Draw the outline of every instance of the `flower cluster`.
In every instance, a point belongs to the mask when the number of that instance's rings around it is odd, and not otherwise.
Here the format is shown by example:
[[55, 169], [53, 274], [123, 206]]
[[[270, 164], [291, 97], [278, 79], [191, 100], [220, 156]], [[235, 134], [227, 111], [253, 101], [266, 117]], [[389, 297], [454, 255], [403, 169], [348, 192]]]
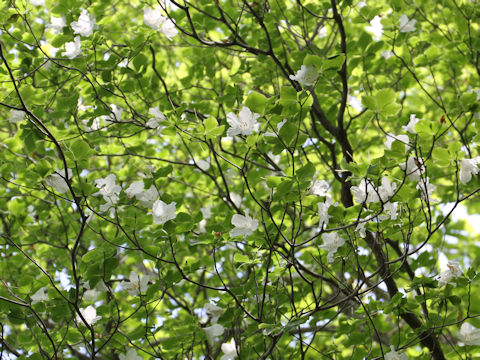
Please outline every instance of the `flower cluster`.
[[146, 8], [144, 11], [144, 23], [148, 26], [155, 30], [159, 30], [171, 41], [173, 37], [178, 34], [178, 30], [177, 30], [173, 21], [167, 17], [163, 16], [160, 11], [161, 10], [156, 9]]

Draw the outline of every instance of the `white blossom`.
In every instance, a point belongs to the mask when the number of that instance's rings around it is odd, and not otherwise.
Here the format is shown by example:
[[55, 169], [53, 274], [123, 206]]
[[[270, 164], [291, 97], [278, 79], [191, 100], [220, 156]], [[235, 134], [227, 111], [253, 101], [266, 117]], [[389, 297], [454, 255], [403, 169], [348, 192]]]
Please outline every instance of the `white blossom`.
[[370, 22], [370, 26], [367, 26], [365, 29], [370, 32], [374, 35], [374, 40], [378, 41], [380, 40], [383, 33], [383, 26], [381, 22], [381, 18], [378, 14]]
[[210, 219], [211, 215], [212, 217], [212, 213], [211, 209], [212, 207], [211, 205], [207, 205], [207, 206], [201, 208], [200, 210], [202, 214], [204, 219]]
[[409, 147], [409, 137], [406, 135], [396, 135], [392, 133], [388, 133], [386, 137], [386, 140], [384, 144], [390, 151], [392, 147], [392, 143], [397, 140], [405, 144], [405, 151], [407, 151]]
[[461, 327], [459, 333], [458, 331], [457, 335], [460, 341], [464, 343], [464, 345], [480, 345], [480, 329], [475, 328], [470, 324], [466, 322], [464, 322]]
[[390, 346], [391, 350], [390, 352], [385, 354], [384, 359], [387, 360], [408, 360], [408, 357], [405, 353], [401, 354], [395, 351], [395, 349], [393, 345]]
[[127, 354], [120, 354], [119, 356], [119, 360], [143, 360], [143, 358], [137, 354], [136, 350], [134, 348], [130, 348], [126, 353]]
[[357, 203], [362, 203], [366, 202], [367, 203], [376, 202], [380, 201], [379, 197], [372, 182], [368, 179], [362, 179], [357, 187], [352, 185], [351, 190]]
[[303, 87], [308, 87], [313, 85], [318, 76], [318, 72], [316, 68], [314, 66], [310, 66], [302, 65], [295, 75], [291, 75], [288, 77], [292, 80], [299, 82], [302, 86]]
[[71, 169], [67, 169], [66, 173], [65, 170], [57, 170], [53, 173], [46, 177], [45, 180], [46, 185], [47, 185], [54, 188], [57, 192], [62, 194], [68, 191], [69, 189], [66, 179], [71, 179], [73, 174]]
[[366, 236], [366, 230], [365, 228], [366, 222], [359, 222], [356, 227], [355, 230], [355, 232], [358, 232], [361, 238], [365, 238]]
[[46, 301], [50, 299], [49, 298], [47, 292], [48, 288], [45, 286], [36, 291], [33, 295], [30, 296], [32, 301], [32, 305], [42, 301]]
[[240, 207], [243, 201], [243, 200], [242, 196], [233, 192], [230, 192], [230, 198], [233, 203], [236, 207]]
[[25, 113], [24, 111], [12, 109], [10, 112], [10, 118], [7, 120], [11, 123], [17, 123], [25, 118]]
[[327, 37], [328, 35], [328, 31], [327, 27], [323, 26], [318, 30], [317, 34], [320, 39]]
[[78, 34], [82, 36], [89, 37], [93, 32], [95, 25], [96, 21], [94, 17], [89, 14], [87, 10], [83, 9], [77, 21], [71, 22], [70, 26], [73, 30], [74, 34]]
[[379, 220], [383, 221], [389, 218], [392, 220], [396, 220], [398, 215], [398, 202], [390, 203], [392, 202], [388, 202], [383, 205], [383, 214], [379, 216]]
[[216, 337], [220, 336], [224, 333], [224, 329], [225, 330], [223, 326], [219, 324], [214, 324], [211, 326], [203, 328], [210, 343], [211, 344], [213, 344]]
[[331, 197], [327, 197], [324, 203], [320, 202], [317, 204], [318, 208], [319, 223], [319, 227], [327, 226], [329, 222], [329, 220], [331, 216], [328, 214], [328, 210], [331, 205], [333, 205], [333, 201]]
[[143, 17], [145, 25], [146, 25], [150, 27], [155, 30], [158, 30], [160, 27], [165, 21], [165, 17], [161, 15], [161, 14], [160, 10], [156, 9], [146, 8], [144, 10], [144, 17]]
[[222, 358], [221, 356], [220, 360], [232, 360], [236, 358], [238, 354], [237, 355], [236, 344], [234, 339], [233, 337], [229, 343], [224, 343], [221, 345], [221, 349], [223, 353]]
[[177, 203], [173, 202], [167, 205], [167, 204], [161, 200], [156, 200], [153, 205], [152, 210], [153, 219], [155, 224], [163, 224], [168, 221], [176, 218], [176, 204]]
[[478, 163], [479, 165], [480, 163], [480, 156], [478, 156], [472, 159], [464, 159], [460, 160], [460, 175], [459, 177], [461, 182], [464, 184], [468, 183], [472, 178], [472, 175], [475, 175], [479, 173]]
[[69, 59], [73, 59], [80, 55], [82, 53], [80, 36], [76, 36], [73, 42], [69, 42], [65, 43], [65, 50], [66, 51], [62, 52], [62, 56], [65, 56], [69, 58]]
[[143, 181], [134, 181], [125, 191], [125, 192], [128, 198], [136, 197], [137, 195], [141, 194], [144, 188], [144, 184]]
[[[79, 309], [87, 325], [92, 325], [100, 319], [101, 319], [101, 316], [97, 316], [96, 310], [93, 306], [89, 305], [86, 309], [81, 308]], [[80, 316], [80, 315], [77, 314], [76, 321], [79, 322], [83, 323], [83, 321]]]
[[429, 177], [425, 177], [425, 178], [420, 179], [417, 184], [416, 188], [421, 191], [421, 194], [422, 198], [426, 199], [430, 199], [431, 196], [436, 187], [432, 184], [430, 182]]
[[30, 0], [30, 3], [35, 6], [45, 6], [45, 0]]
[[310, 187], [309, 194], [320, 196], [326, 196], [328, 195], [328, 191], [329, 185], [327, 181], [314, 179], [311, 183]]
[[141, 276], [133, 271], [130, 271], [129, 281], [122, 281], [120, 284], [123, 289], [127, 291], [131, 296], [135, 296], [146, 291], [148, 287], [148, 283], [150, 279], [150, 275], [145, 275]]
[[402, 130], [406, 131], [412, 134], [416, 134], [414, 127], [420, 120], [421, 119], [416, 118], [416, 114], [411, 114], [409, 123], [406, 125], [402, 126]]
[[281, 121], [276, 125], [277, 129], [277, 133], [270, 132], [266, 132], [265, 131], [264, 136], [269, 137], [276, 137], [277, 135], [280, 131], [284, 124], [286, 123], [287, 119], [284, 119]]
[[421, 174], [425, 174], [425, 168], [423, 158], [409, 157], [406, 163], [402, 163], [398, 165], [400, 168], [405, 171], [410, 180], [415, 181], [419, 181], [420, 179]]
[[403, 33], [416, 31], [415, 24], [416, 24], [416, 20], [414, 19], [409, 20], [408, 16], [404, 14], [400, 16], [399, 23], [399, 31]]
[[207, 303], [204, 307], [205, 310], [210, 317], [211, 321], [213, 324], [217, 323], [217, 322], [219, 318], [222, 314], [223, 313], [223, 309], [215, 304]]
[[98, 195], [98, 194], [102, 195], [105, 201], [109, 201], [106, 199], [110, 199], [115, 204], [118, 200], [118, 195], [121, 190], [121, 186], [116, 185], [116, 174], [110, 174], [106, 177], [95, 180], [95, 186], [99, 188], [99, 191], [93, 195]]
[[396, 188], [396, 184], [393, 182], [392, 184], [390, 181], [386, 176], [383, 176], [381, 182], [381, 186], [378, 187], [378, 194], [382, 202], [386, 202], [394, 195]]
[[254, 131], [256, 131], [256, 127], [260, 124], [256, 120], [261, 116], [256, 113], [252, 113], [248, 107], [243, 106], [238, 116], [232, 112], [227, 114], [227, 122], [231, 126], [227, 131], [227, 136], [242, 135], [250, 135]]
[[178, 34], [178, 31], [176, 27], [174, 22], [170, 19], [166, 18], [161, 27], [161, 31], [171, 42], [172, 40], [172, 38]]
[[381, 52], [381, 56], [383, 56], [385, 60], [387, 60], [393, 56], [394, 56], [394, 53], [392, 51], [388, 50], [385, 50]]
[[236, 227], [230, 231], [230, 237], [243, 236], [245, 237], [251, 235], [258, 227], [258, 220], [252, 218], [249, 214], [248, 208], [245, 212], [245, 216], [240, 214], [234, 214], [231, 220], [231, 224]]
[[66, 27], [66, 21], [64, 17], [59, 17], [59, 18], [52, 15], [51, 15], [50, 19], [50, 23], [47, 27], [51, 29], [56, 33], [62, 32], [64, 27]]
[[123, 112], [123, 109], [115, 104], [110, 104], [111, 113], [106, 117], [106, 120], [112, 122], [117, 121], [117, 122], [121, 121], [121, 116]]
[[347, 100], [350, 106], [355, 110], [359, 112], [360, 112], [363, 110], [363, 106], [361, 102], [356, 96], [348, 94], [347, 96]]
[[137, 195], [136, 196], [137, 200], [138, 200], [140, 205], [146, 208], [148, 208], [152, 207], [154, 203], [158, 198], [160, 194], [154, 185], [151, 185], [150, 188], [144, 191]]
[[332, 263], [334, 259], [334, 255], [337, 251], [339, 247], [343, 245], [346, 241], [337, 234], [339, 233], [333, 232], [329, 232], [331, 233], [326, 233], [322, 234], [323, 245], [320, 245], [319, 248], [328, 251], [327, 258], [327, 262]]
[[210, 159], [205, 160], [201, 159], [195, 161], [197, 166], [201, 169], [201, 170], [206, 171], [210, 168]]
[[456, 261], [448, 261], [446, 270], [441, 272], [438, 281], [438, 285], [441, 287], [451, 282], [453, 278], [457, 278], [461, 277], [463, 273], [459, 263]]

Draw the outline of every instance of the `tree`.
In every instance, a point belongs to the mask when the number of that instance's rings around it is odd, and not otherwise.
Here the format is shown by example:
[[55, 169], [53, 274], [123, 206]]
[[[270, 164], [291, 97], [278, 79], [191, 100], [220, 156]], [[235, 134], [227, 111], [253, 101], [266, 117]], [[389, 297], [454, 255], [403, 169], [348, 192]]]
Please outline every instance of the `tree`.
[[472, 359], [480, 356], [480, 304], [475, 301], [480, 291], [477, 270], [480, 263], [479, 236], [465, 220], [452, 221], [452, 213], [461, 206], [471, 213], [479, 212], [479, 156], [480, 36], [478, 1], [461, 0], [380, 0], [370, 4], [353, 0], [159, 1], [10, 0], [1, 4], [0, 173], [0, 263], [1, 355], [5, 359], [407, 359]]

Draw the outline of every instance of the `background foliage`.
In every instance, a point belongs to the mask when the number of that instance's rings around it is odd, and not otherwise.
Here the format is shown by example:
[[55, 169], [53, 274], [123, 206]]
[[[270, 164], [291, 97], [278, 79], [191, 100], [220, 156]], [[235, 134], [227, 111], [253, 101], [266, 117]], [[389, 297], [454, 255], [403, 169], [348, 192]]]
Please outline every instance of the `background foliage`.
[[[480, 333], [464, 324], [480, 328], [478, 295], [479, 235], [464, 221], [451, 222], [452, 211], [461, 205], [471, 213], [479, 213], [478, 149], [480, 78], [480, 8], [477, 1], [445, 0], [338, 1], [334, 0], [188, 1], [32, 0], [10, 0], [0, 4], [1, 52], [0, 81], [0, 280], [1, 357], [25, 359], [351, 359], [472, 359], [480, 356]], [[258, 115], [258, 126], [246, 122], [240, 135], [228, 136], [232, 121], [245, 106]], [[163, 18], [152, 19], [144, 9], [155, 9]], [[139, 180], [149, 192], [129, 188]], [[311, 84], [299, 70], [303, 67], [312, 73]], [[245, 236], [232, 236], [235, 227]]]

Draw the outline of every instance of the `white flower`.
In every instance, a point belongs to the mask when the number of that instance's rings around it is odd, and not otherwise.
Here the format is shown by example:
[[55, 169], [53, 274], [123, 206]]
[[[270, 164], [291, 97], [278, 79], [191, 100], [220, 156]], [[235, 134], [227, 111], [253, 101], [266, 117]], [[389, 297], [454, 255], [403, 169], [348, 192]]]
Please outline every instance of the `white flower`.
[[382, 185], [378, 187], [378, 194], [382, 202], [386, 202], [394, 195], [396, 187], [396, 183], [391, 183], [389, 179], [385, 176], [383, 176], [381, 182]]
[[234, 339], [232, 338], [230, 342], [228, 343], [224, 343], [221, 345], [221, 349], [223, 353], [222, 358], [221, 356], [220, 360], [232, 360], [236, 358], [237, 357], [236, 344]]
[[131, 198], [138, 195], [142, 193], [144, 188], [144, 184], [143, 181], [134, 181], [125, 191], [125, 192], [128, 198]]
[[383, 33], [383, 26], [381, 23], [381, 17], [377, 14], [370, 22], [370, 26], [367, 26], [365, 29], [370, 32], [374, 35], [374, 40], [378, 41], [380, 40]]
[[328, 29], [324, 26], [322, 26], [318, 31], [317, 33], [319, 38], [321, 39], [327, 37], [328, 35]]
[[359, 233], [360, 237], [365, 238], [366, 236], [366, 230], [365, 228], [366, 222], [359, 222], [356, 227], [354, 231]]
[[65, 170], [56, 170], [56, 171], [45, 178], [45, 183], [49, 186], [54, 188], [57, 192], [62, 194], [68, 191], [69, 189], [66, 179], [71, 179], [73, 174], [71, 169], [67, 169], [66, 173]]
[[383, 215], [379, 215], [379, 220], [383, 221], [389, 218], [392, 220], [396, 220], [398, 215], [398, 202], [390, 203], [392, 202], [388, 202], [383, 205], [383, 211], [384, 209]]
[[231, 224], [236, 227], [230, 231], [230, 237], [234, 237], [243, 235], [245, 237], [251, 235], [258, 227], [258, 220], [254, 219], [249, 216], [249, 211], [248, 208], [245, 212], [245, 216], [238, 214], [234, 214], [231, 220]]
[[139, 356], [134, 348], [130, 348], [124, 356], [124, 354], [120, 354], [119, 356], [119, 360], [143, 360], [143, 358]]
[[214, 325], [207, 327], [203, 328], [210, 343], [211, 344], [213, 344], [215, 339], [217, 336], [221, 336], [224, 332], [224, 328], [222, 325], [218, 324], [214, 324]]
[[302, 65], [295, 75], [291, 75], [288, 77], [292, 80], [299, 82], [302, 86], [303, 87], [308, 87], [313, 85], [318, 76], [318, 72], [316, 68], [312, 66], [310, 66]]
[[223, 311], [223, 309], [215, 304], [207, 303], [204, 307], [205, 310], [210, 317], [211, 318], [211, 322], [215, 324], [218, 320], [221, 315], [222, 315]]
[[212, 213], [211, 209], [212, 207], [213, 206], [209, 205], [200, 209], [200, 210], [202, 214], [204, 219], [210, 219], [211, 215], [212, 217]]
[[111, 112], [106, 118], [107, 121], [117, 121], [117, 122], [121, 121], [121, 116], [123, 112], [123, 109], [115, 104], [110, 104]]
[[356, 96], [348, 94], [347, 96], [347, 100], [350, 106], [355, 110], [359, 112], [360, 112], [363, 110], [363, 106], [361, 102]]
[[[106, 177], [95, 180], [95, 186], [101, 189], [93, 195], [98, 195], [98, 194], [102, 195], [105, 201], [109, 201], [106, 199], [110, 199], [113, 201], [111, 202], [115, 203], [119, 200], [117, 195], [121, 192], [121, 186], [116, 185], [116, 174], [110, 174]], [[117, 199], [115, 201], [111, 199], [113, 199]]]
[[35, 6], [45, 6], [45, 0], [30, 0], [30, 3]]
[[206, 171], [210, 168], [210, 161], [199, 159], [201, 160], [196, 160], [196, 164], [201, 170]]
[[388, 50], [385, 50], [381, 52], [381, 56], [383, 56], [385, 60], [387, 60], [393, 56], [394, 56], [394, 53], [392, 51]]
[[330, 233], [326, 233], [322, 234], [323, 245], [320, 245], [319, 248], [323, 249], [328, 251], [327, 258], [328, 263], [332, 263], [334, 259], [333, 257], [336, 252], [337, 252], [338, 248], [344, 244], [345, 240], [339, 236], [337, 232], [332, 232]]
[[158, 106], [156, 107], [149, 108], [149, 114], [153, 116], [153, 117], [148, 120], [146, 124], [147, 127], [152, 129], [156, 129], [157, 134], [160, 135], [162, 130], [166, 127], [160, 125], [159, 123], [166, 120], [166, 118], [164, 114], [160, 111]]
[[99, 130], [101, 127], [101, 122], [100, 124], [101, 118], [99, 117], [97, 117], [92, 120], [92, 125], [90, 126], [88, 125], [89, 121], [90, 120], [86, 119], [82, 120], [82, 122], [84, 125], [85, 131], [90, 132]]
[[328, 195], [328, 191], [329, 185], [327, 181], [323, 180], [318, 180], [314, 179], [311, 184], [310, 187], [309, 194], [320, 196], [326, 196]]
[[158, 106], [150, 108], [149, 109], [149, 114], [153, 116], [153, 118], [159, 121], [165, 121], [166, 119], [165, 115], [160, 111]]
[[[97, 316], [96, 311], [94, 307], [90, 305], [86, 309], [80, 308], [80, 312], [88, 325], [92, 325], [100, 319], [101, 319], [101, 316]], [[83, 324], [83, 320], [79, 317], [81, 316], [77, 314], [76, 321], [78, 322], [82, 322]]]
[[48, 294], [45, 292], [49, 289], [45, 286], [36, 291], [32, 296], [31, 294], [32, 305], [41, 301], [45, 301], [49, 300]]
[[362, 203], [366, 202], [367, 203], [376, 202], [380, 201], [379, 197], [372, 182], [368, 179], [362, 179], [357, 187], [352, 185], [351, 190], [357, 203]]
[[384, 359], [387, 360], [408, 360], [408, 358], [406, 354], [399, 354], [397, 351], [396, 353], [395, 349], [393, 345], [389, 348], [391, 348], [391, 351], [390, 352], [385, 354]]
[[416, 134], [416, 132], [414, 128], [415, 124], [416, 124], [421, 120], [417, 118], [416, 119], [416, 114], [411, 114], [409, 123], [405, 126], [402, 126], [402, 130], [406, 131], [412, 134]]
[[436, 187], [434, 186], [436, 185], [431, 184], [429, 180], [429, 176], [419, 180], [417, 185], [416, 188], [421, 191], [421, 194], [422, 198], [426, 199], [430, 199], [431, 196]]
[[89, 37], [93, 32], [93, 30], [95, 26], [96, 21], [94, 17], [89, 15], [88, 11], [84, 9], [83, 9], [80, 16], [79, 15], [78, 21], [71, 22], [71, 24], [70, 25], [74, 33], [74, 34], [78, 34], [82, 36]]
[[77, 107], [78, 111], [85, 111], [91, 108], [92, 107], [88, 105], [84, 105], [83, 103], [83, 99], [80, 97], [79, 96], [77, 103]]
[[135, 296], [139, 294], [139, 293], [143, 293], [147, 290], [149, 279], [150, 281], [150, 277], [149, 275], [145, 275], [141, 276], [133, 271], [131, 271], [128, 282], [123, 280], [120, 284], [123, 289], [127, 291], [131, 296]]
[[165, 17], [161, 15], [161, 14], [160, 10], [156, 9], [147, 8], [145, 9], [144, 10], [144, 17], [143, 17], [145, 25], [149, 26], [153, 29], [158, 30], [160, 27], [165, 21]]
[[420, 179], [421, 174], [425, 173], [425, 168], [424, 163], [422, 158], [411, 157], [407, 159], [409, 160], [405, 163], [398, 164], [400, 168], [405, 171], [410, 180], [415, 181], [419, 181]]
[[163, 224], [168, 221], [176, 218], [176, 204], [177, 203], [173, 202], [167, 205], [167, 204], [160, 200], [156, 200], [153, 205], [152, 210], [153, 219], [155, 224]]
[[415, 27], [416, 21], [415, 19], [409, 20], [409, 19], [407, 15], [404, 14], [400, 17], [399, 22], [399, 31], [403, 33], [415, 31], [416, 29]]
[[7, 120], [11, 123], [17, 123], [25, 118], [25, 113], [24, 111], [12, 109], [10, 112], [10, 118]]
[[76, 36], [73, 42], [69, 42], [65, 43], [65, 50], [66, 51], [62, 52], [62, 56], [65, 56], [69, 58], [69, 59], [73, 59], [80, 55], [82, 53], [80, 36]]
[[448, 261], [447, 266], [447, 270], [441, 272], [438, 281], [439, 288], [449, 283], [451, 283], [452, 278], [457, 278], [461, 277], [463, 273], [459, 263], [456, 261]]
[[319, 202], [317, 205], [318, 207], [318, 215], [320, 219], [319, 222], [320, 229], [323, 225], [327, 226], [329, 222], [329, 218], [332, 217], [328, 214], [328, 210], [331, 205], [333, 205], [333, 201], [331, 197], [327, 197], [324, 203]]
[[62, 32], [64, 27], [66, 26], [66, 21], [64, 17], [62, 17], [58, 18], [52, 15], [51, 15], [50, 19], [50, 23], [47, 27], [53, 30], [55, 33]]
[[230, 198], [233, 203], [237, 208], [240, 207], [243, 201], [243, 200], [242, 196], [233, 192], [230, 192]]
[[392, 143], [397, 140], [405, 144], [405, 151], [407, 151], [409, 147], [409, 137], [406, 135], [396, 135], [392, 133], [388, 133], [386, 137], [386, 140], [384, 144], [390, 151], [392, 147]]
[[172, 38], [178, 34], [178, 31], [174, 23], [171, 19], [166, 18], [161, 27], [161, 31], [171, 42], [172, 40]]
[[458, 335], [460, 341], [464, 343], [464, 345], [480, 345], [480, 329], [478, 329], [474, 328], [471, 324], [464, 322], [461, 327], [459, 332], [457, 333], [457, 337]]
[[261, 116], [256, 113], [252, 113], [248, 107], [243, 106], [238, 116], [231, 112], [227, 114], [227, 122], [231, 126], [227, 131], [227, 136], [242, 135], [250, 135], [255, 129], [259, 124], [256, 120]]
[[136, 196], [137, 200], [138, 200], [140, 205], [146, 208], [148, 208], [152, 207], [154, 203], [158, 198], [160, 194], [153, 184], [152, 186], [151, 184], [150, 188], [142, 192]]
[[474, 175], [478, 174], [479, 172], [478, 164], [480, 164], [480, 156], [479, 156], [472, 159], [464, 159], [460, 160], [460, 181], [464, 184], [468, 183], [472, 178], [473, 173]]

